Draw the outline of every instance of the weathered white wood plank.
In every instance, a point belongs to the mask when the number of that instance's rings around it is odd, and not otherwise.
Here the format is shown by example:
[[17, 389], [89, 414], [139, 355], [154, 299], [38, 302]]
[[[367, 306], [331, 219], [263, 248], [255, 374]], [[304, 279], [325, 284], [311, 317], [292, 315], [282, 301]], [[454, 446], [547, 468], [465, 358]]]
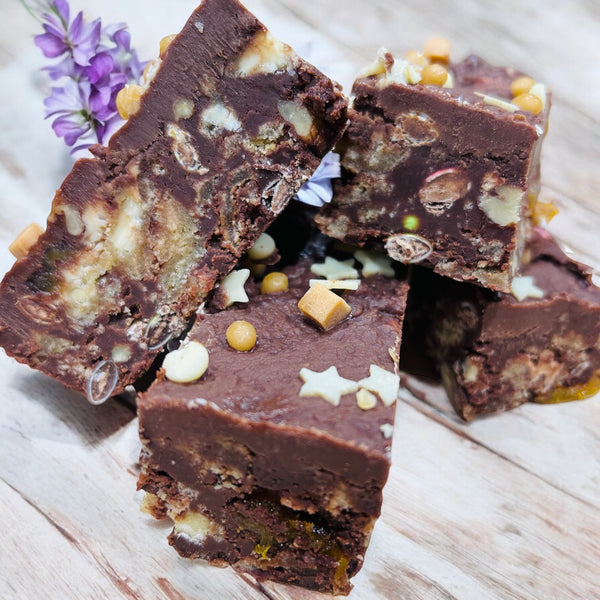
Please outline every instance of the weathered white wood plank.
[[[8, 600], [30, 598], [42, 592], [49, 598], [75, 599], [116, 597], [119, 592], [116, 586], [97, 569], [97, 564], [79, 551], [77, 540], [72, 539], [53, 522], [51, 516], [41, 513], [15, 490], [0, 480], [0, 502], [4, 515], [3, 530], [12, 533], [3, 537], [2, 551], [0, 555], [0, 597]], [[87, 587], [78, 591], [79, 583], [74, 586], [74, 578], [77, 582], [86, 581]]]
[[[213, 598], [221, 594], [228, 598], [243, 599], [264, 599], [264, 595], [246, 583], [230, 569], [224, 570], [181, 559], [167, 544], [168, 527], [141, 513], [135, 489], [139, 448], [134, 412], [127, 406], [114, 401], [99, 407], [91, 406], [75, 393], [68, 392], [42, 375], [32, 373], [8, 362], [2, 369], [0, 388], [0, 451], [3, 485], [12, 487], [11, 504], [22, 504], [4, 534], [2, 578], [11, 581], [19, 579], [22, 593], [12, 598], [34, 598], [50, 585], [33, 564], [29, 569], [23, 569], [23, 559], [10, 560], [10, 555], [4, 555], [4, 548], [18, 546], [25, 557], [34, 543], [33, 555], [46, 571], [59, 561], [56, 551], [66, 544], [79, 554], [87, 566], [80, 569], [65, 569], [66, 583], [60, 577], [55, 581], [57, 593], [46, 596], [52, 598], [121, 598], [145, 600], [166, 598], [177, 600], [188, 597]], [[39, 530], [39, 539], [23, 534], [36, 528], [34, 520], [19, 527], [19, 512], [25, 518], [32, 512], [39, 522], [45, 515], [46, 527]], [[96, 571], [88, 577], [99, 590], [112, 590], [107, 594], [92, 593], [86, 574], [91, 570]]]

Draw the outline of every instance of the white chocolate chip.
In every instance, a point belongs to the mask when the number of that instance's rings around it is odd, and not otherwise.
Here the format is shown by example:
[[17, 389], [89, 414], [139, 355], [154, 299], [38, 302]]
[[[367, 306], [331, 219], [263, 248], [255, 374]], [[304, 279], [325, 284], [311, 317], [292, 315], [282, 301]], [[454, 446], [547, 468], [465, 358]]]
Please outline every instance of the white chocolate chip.
[[248, 257], [252, 260], [262, 260], [270, 256], [276, 251], [276, 245], [274, 240], [268, 233], [262, 233], [248, 252]]
[[463, 376], [465, 383], [474, 383], [477, 379], [479, 370], [477, 365], [469, 355], [464, 362], [462, 368]]
[[517, 276], [513, 278], [511, 286], [511, 293], [518, 301], [522, 301], [527, 298], [544, 298], [545, 295], [544, 290], [535, 285], [534, 277], [530, 276]]
[[278, 110], [283, 119], [290, 123], [294, 128], [300, 137], [305, 138], [310, 134], [313, 124], [313, 118], [305, 106], [295, 101], [290, 101], [280, 100], [278, 103]]
[[363, 249], [359, 249], [353, 255], [356, 260], [362, 264], [362, 273], [363, 277], [368, 277], [379, 274], [385, 277], [390, 278], [395, 276], [395, 272], [391, 264], [391, 259], [387, 256], [381, 253], [374, 251], [368, 251]]
[[130, 347], [125, 345], [118, 345], [113, 348], [111, 353], [111, 357], [114, 363], [123, 363], [128, 361], [132, 357], [132, 352]]
[[482, 184], [482, 192], [478, 199], [478, 204], [482, 211], [487, 215], [490, 220], [499, 225], [505, 226], [519, 222], [520, 217], [520, 211], [525, 192], [518, 187], [509, 185], [501, 185], [494, 189], [488, 191], [486, 181], [488, 179], [486, 175]]
[[374, 408], [377, 404], [377, 397], [372, 393], [364, 388], [358, 390], [356, 395], [358, 407], [362, 410], [369, 410]]
[[163, 367], [165, 375], [169, 380], [178, 383], [188, 383], [200, 379], [207, 369], [209, 362], [209, 356], [208, 351], [204, 345], [195, 341], [190, 341], [189, 343], [167, 354], [163, 362]]
[[56, 214], [64, 214], [66, 229], [70, 235], [77, 236], [83, 232], [84, 226], [80, 213], [73, 207], [69, 205], [59, 205], [56, 209]]
[[359, 273], [353, 266], [354, 261], [351, 259], [341, 261], [326, 255], [324, 263], [315, 263], [311, 265], [310, 269], [313, 274], [318, 275], [330, 280], [343, 279], [355, 279], [359, 278]]
[[347, 279], [343, 280], [339, 279], [326, 280], [320, 279], [309, 279], [309, 286], [311, 287], [316, 284], [322, 285], [328, 289], [347, 290], [355, 291], [359, 288], [360, 284], [360, 279]]
[[221, 284], [226, 296], [226, 307], [230, 306], [236, 302], [247, 303], [249, 299], [244, 288], [244, 286], [250, 274], [250, 270], [246, 268], [232, 271], [222, 280]]
[[240, 57], [235, 68], [236, 74], [239, 76], [244, 77], [260, 73], [276, 73], [291, 69], [293, 52], [291, 48], [277, 39], [268, 30], [257, 34], [248, 47]]
[[234, 111], [230, 109], [221, 103], [214, 103], [207, 107], [203, 112], [201, 116], [201, 131], [212, 137], [218, 136], [221, 131], [239, 132], [242, 128], [242, 125], [235, 115]]
[[204, 33], [204, 23], [200, 21], [195, 21], [194, 24], [195, 28], [201, 33]]
[[417, 65], [409, 64], [405, 67], [405, 78], [408, 84], [417, 84], [421, 81], [422, 75], [421, 76], [422, 68]]
[[399, 376], [372, 363], [370, 366], [370, 377], [358, 381], [358, 387], [377, 393], [385, 406], [390, 406], [395, 402], [398, 395], [400, 381]]
[[183, 99], [176, 100], [173, 105], [173, 111], [175, 120], [178, 121], [181, 119], [189, 119], [193, 115], [194, 109], [194, 104], [192, 100], [181, 98]]
[[383, 436], [385, 439], [389, 439], [392, 437], [393, 433], [394, 427], [391, 423], [385, 423], [380, 426], [380, 431], [382, 432]]

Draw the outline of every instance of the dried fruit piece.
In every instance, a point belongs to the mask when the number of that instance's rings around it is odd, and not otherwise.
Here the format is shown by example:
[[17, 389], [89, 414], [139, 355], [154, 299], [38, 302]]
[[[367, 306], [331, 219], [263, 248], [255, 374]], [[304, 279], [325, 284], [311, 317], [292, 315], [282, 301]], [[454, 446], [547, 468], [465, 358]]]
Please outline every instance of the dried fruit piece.
[[439, 61], [447, 63], [450, 58], [451, 43], [448, 39], [440, 37], [432, 37], [425, 42], [423, 55], [427, 58], [433, 61]]
[[9, 246], [9, 251], [18, 259], [25, 257], [28, 253], [30, 248], [32, 247], [43, 232], [43, 228], [36, 223], [32, 223], [26, 227]]
[[315, 285], [311, 286], [298, 303], [298, 307], [303, 314], [314, 321], [325, 330], [330, 329], [338, 324], [348, 317], [351, 311], [351, 307], [339, 296], [320, 283], [316, 283]]

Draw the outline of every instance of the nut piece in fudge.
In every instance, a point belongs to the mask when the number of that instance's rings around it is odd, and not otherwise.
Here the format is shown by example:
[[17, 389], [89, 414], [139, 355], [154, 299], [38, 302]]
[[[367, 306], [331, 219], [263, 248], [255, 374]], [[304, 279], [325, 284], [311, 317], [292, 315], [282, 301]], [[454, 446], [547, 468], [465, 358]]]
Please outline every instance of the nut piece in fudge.
[[[426, 343], [426, 353], [435, 361], [450, 400], [461, 417], [469, 421], [479, 414], [508, 410], [527, 402], [554, 403], [587, 398], [600, 390], [600, 289], [593, 285], [587, 268], [569, 259], [546, 231], [536, 228], [525, 250], [521, 272], [513, 280], [511, 294], [495, 293], [470, 284], [461, 284], [422, 269], [415, 273], [411, 287], [415, 294], [409, 302], [405, 334], [406, 338], [417, 333]], [[413, 352], [414, 348], [403, 348], [403, 352]]]
[[205, 0], [146, 73], [146, 89], [139, 86], [124, 90], [119, 103], [122, 114], [131, 116], [106, 147], [94, 147], [95, 158], [78, 161], [56, 194], [46, 230], [33, 245], [28, 234], [15, 248], [22, 257], [5, 277], [0, 288], [0, 343], [9, 355], [56, 378], [72, 389], [87, 391], [90, 401], [99, 402], [137, 380], [149, 367], [164, 344], [173, 336], [179, 336], [217, 279], [226, 274], [308, 178], [339, 137], [346, 123], [346, 103], [340, 88], [270, 34], [258, 20], [234, 0]]
[[[380, 512], [383, 487], [389, 472], [391, 436], [399, 378], [396, 363], [408, 286], [403, 280], [376, 275], [362, 279], [357, 289], [342, 292], [353, 313], [325, 331], [299, 310], [298, 302], [310, 286], [310, 261], [283, 269], [289, 281], [287, 290], [260, 294], [260, 284], [248, 289], [249, 300], [217, 313], [199, 315], [185, 345], [201, 344], [209, 351], [209, 366], [201, 377], [184, 384], [171, 381], [167, 367], [138, 403], [142, 445], [140, 487], [146, 491], [143, 509], [158, 518], [169, 517], [174, 523], [169, 542], [185, 557], [204, 559], [218, 565], [230, 565], [253, 576], [345, 595], [351, 588], [349, 578], [361, 568], [373, 526]], [[233, 322], [250, 323], [257, 336], [251, 349], [231, 347], [227, 333]]]
[[532, 206], [536, 201], [539, 184], [539, 157], [549, 110], [549, 95], [542, 84], [523, 80], [522, 74], [511, 68], [494, 67], [474, 55], [458, 63], [448, 62], [448, 44], [441, 40], [432, 40], [423, 53], [411, 52], [403, 60], [382, 49], [377, 59], [354, 84], [350, 123], [336, 150], [341, 154], [342, 177], [334, 183], [334, 200], [323, 208], [316, 220], [323, 232], [351, 244], [378, 246], [399, 262], [425, 265], [455, 280], [469, 281], [508, 293], [530, 225]]

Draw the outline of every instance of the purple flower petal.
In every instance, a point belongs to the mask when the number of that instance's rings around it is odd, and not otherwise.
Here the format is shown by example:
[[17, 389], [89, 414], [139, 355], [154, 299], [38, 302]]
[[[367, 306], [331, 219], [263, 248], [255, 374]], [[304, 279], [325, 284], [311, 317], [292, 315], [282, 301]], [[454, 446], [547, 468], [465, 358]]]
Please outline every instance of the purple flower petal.
[[34, 36], [34, 42], [42, 51], [45, 57], [50, 58], [55, 58], [63, 54], [68, 48], [68, 47], [63, 40], [51, 33], [47, 33]]
[[91, 83], [95, 84], [110, 74], [115, 66], [113, 58], [108, 52], [101, 52], [103, 53], [97, 54], [90, 59], [90, 66], [86, 69], [86, 73]]
[[75, 64], [70, 54], [67, 54], [61, 61], [54, 65], [49, 66], [42, 69], [48, 73], [49, 77], [53, 80], [57, 80], [67, 76], [78, 80], [82, 76], [81, 67]]
[[69, 34], [73, 57], [76, 63], [85, 66], [89, 65], [90, 59], [96, 54], [101, 35], [101, 21], [97, 19], [88, 25], [84, 25], [82, 19], [82, 14], [80, 11], [70, 27]]
[[296, 199], [311, 206], [320, 207], [326, 203], [330, 202], [333, 195], [332, 183], [331, 179], [340, 177], [341, 171], [339, 155], [330, 151], [323, 159], [311, 178], [303, 185], [296, 195]]
[[81, 116], [77, 118], [74, 116], [61, 116], [54, 120], [51, 126], [58, 137], [63, 137], [65, 142], [68, 146], [72, 146], [76, 141], [90, 129], [90, 123], [84, 120]]
[[69, 23], [70, 15], [70, 8], [67, 0], [54, 0], [52, 3], [52, 7], [56, 12], [56, 13], [65, 26]]

